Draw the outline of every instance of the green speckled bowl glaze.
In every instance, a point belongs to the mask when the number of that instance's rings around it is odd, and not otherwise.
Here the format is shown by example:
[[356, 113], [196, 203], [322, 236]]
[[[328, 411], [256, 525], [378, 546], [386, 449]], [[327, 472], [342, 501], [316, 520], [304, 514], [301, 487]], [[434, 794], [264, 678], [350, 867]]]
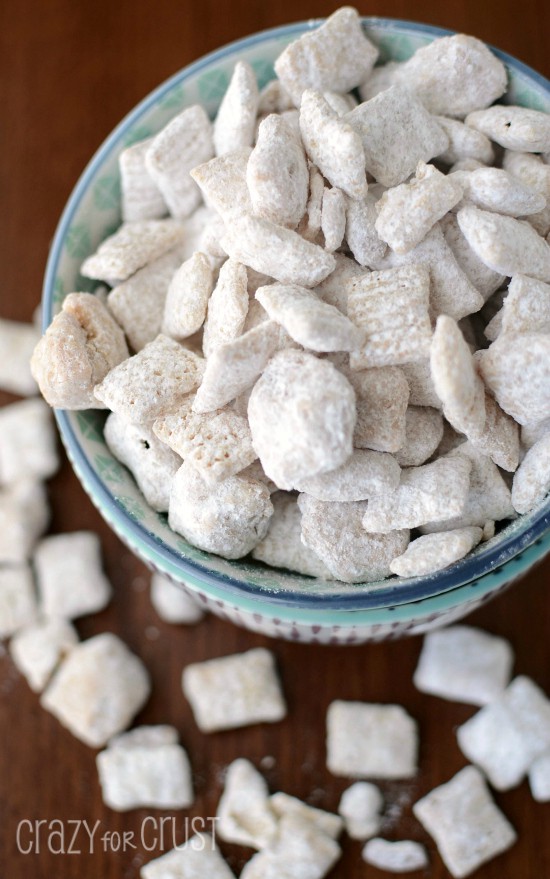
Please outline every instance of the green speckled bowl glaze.
[[[433, 576], [404, 580], [394, 578], [375, 584], [350, 584], [319, 581], [245, 561], [228, 561], [196, 549], [169, 528], [166, 516], [155, 513], [146, 503], [129, 472], [108, 451], [102, 433], [105, 414], [95, 410], [86, 412], [56, 412], [59, 428], [71, 462], [87, 493], [114, 531], [150, 568], [160, 571], [200, 598], [211, 611], [246, 627], [272, 636], [327, 643], [357, 643], [423, 632], [461, 618], [518, 579], [550, 550], [550, 498], [533, 512], [516, 520], [466, 559]], [[152, 93], [123, 120], [96, 153], [77, 184], [60, 221], [50, 255], [44, 285], [44, 326], [48, 325], [66, 294], [74, 290], [93, 290], [94, 284], [79, 275], [80, 264], [120, 224], [120, 192], [118, 156], [123, 148], [160, 130], [177, 112], [199, 101], [213, 117], [226, 88], [236, 60], [246, 59], [255, 70], [261, 87], [274, 77], [273, 62], [286, 44], [321, 23], [313, 20], [267, 31], [228, 45], [182, 70]], [[409, 22], [373, 18], [363, 20], [368, 35], [380, 48], [381, 60], [402, 60], [446, 31]], [[550, 83], [520, 62], [495, 49], [510, 74], [509, 101], [550, 113]]]

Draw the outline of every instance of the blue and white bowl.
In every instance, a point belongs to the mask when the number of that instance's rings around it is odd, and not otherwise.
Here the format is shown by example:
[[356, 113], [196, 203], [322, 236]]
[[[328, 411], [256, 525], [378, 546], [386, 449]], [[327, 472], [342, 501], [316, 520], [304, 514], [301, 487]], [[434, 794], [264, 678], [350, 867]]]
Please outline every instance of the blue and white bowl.
[[[214, 613], [255, 631], [289, 639], [327, 643], [357, 643], [423, 632], [458, 620], [518, 579], [550, 550], [550, 497], [530, 514], [520, 517], [465, 559], [434, 575], [410, 579], [396, 579], [361, 585], [319, 581], [245, 561], [228, 561], [194, 548], [168, 527], [166, 516], [158, 514], [147, 505], [129, 472], [112, 456], [103, 439], [104, 412], [93, 410], [85, 412], [56, 411], [59, 429], [73, 468], [96, 507], [121, 540], [152, 569], [158, 570], [194, 594]], [[321, 22], [310, 21], [265, 31], [223, 47], [182, 70], [150, 94], [115, 129], [94, 156], [75, 187], [57, 228], [46, 272], [43, 295], [44, 325], [48, 325], [65, 295], [72, 291], [93, 289], [79, 274], [80, 263], [120, 224], [120, 192], [118, 156], [122, 149], [159, 131], [171, 117], [189, 105], [199, 102], [214, 116], [237, 60], [246, 59], [256, 72], [261, 87], [274, 77], [273, 62], [285, 46]], [[449, 31], [404, 21], [370, 18], [363, 20], [369, 37], [379, 46], [382, 60], [406, 60], [415, 50]], [[550, 82], [508, 54], [495, 50], [507, 67], [511, 81], [507, 101], [550, 113]]]

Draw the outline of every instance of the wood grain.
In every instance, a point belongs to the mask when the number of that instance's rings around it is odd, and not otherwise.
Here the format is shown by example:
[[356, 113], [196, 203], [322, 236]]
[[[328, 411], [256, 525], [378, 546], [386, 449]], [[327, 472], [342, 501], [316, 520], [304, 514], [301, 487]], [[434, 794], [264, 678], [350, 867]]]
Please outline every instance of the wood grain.
[[[385, 829], [390, 838], [409, 837], [425, 841], [430, 849], [432, 879], [448, 876], [432, 844], [412, 818], [410, 804], [427, 790], [446, 780], [466, 762], [456, 746], [454, 729], [474, 711], [418, 694], [410, 682], [421, 644], [418, 639], [343, 649], [272, 642], [210, 617], [196, 628], [171, 627], [158, 620], [148, 601], [148, 573], [103, 524], [66, 463], [50, 487], [54, 530], [92, 528], [102, 535], [107, 570], [115, 588], [115, 600], [105, 612], [78, 622], [83, 639], [106, 629], [118, 633], [147, 664], [154, 682], [153, 696], [137, 721], [175, 723], [193, 762], [197, 799], [191, 812], [174, 814], [177, 843], [186, 837], [185, 817], [215, 815], [222, 769], [236, 756], [247, 756], [257, 764], [267, 757], [265, 774], [272, 788], [284, 790], [334, 810], [346, 782], [331, 777], [325, 768], [324, 715], [333, 698], [401, 702], [419, 721], [422, 740], [422, 769], [414, 783], [383, 785], [395, 816]], [[195, 0], [175, 4], [172, 0], [49, 0], [47, 5], [27, 0], [4, 0], [0, 7], [0, 264], [1, 268], [0, 313], [9, 318], [28, 319], [40, 297], [42, 274], [56, 221], [81, 169], [114, 125], [149, 90], [185, 64], [231, 40], [270, 26], [330, 13], [334, 6], [324, 0], [281, 0], [276, 4]], [[119, 815], [102, 806], [92, 751], [71, 737], [40, 705], [6, 655], [0, 661], [0, 875], [14, 879], [70, 879], [135, 879], [141, 864], [160, 852], [160, 843], [149, 853], [138, 838], [143, 819], [165, 814], [148, 810]], [[285, 723], [205, 736], [199, 734], [179, 685], [184, 664], [257, 646], [268, 645], [276, 654], [290, 710]], [[387, 0], [359, 5], [360, 12], [419, 20], [472, 33], [510, 52], [549, 77], [550, 4], [545, 0], [446, 0]], [[470, 621], [511, 639], [517, 653], [516, 668], [550, 691], [550, 608], [548, 600], [549, 561], [497, 600], [473, 616]], [[550, 875], [550, 807], [533, 803], [526, 784], [496, 799], [519, 832], [519, 842], [510, 852], [479, 871], [479, 879], [537, 879]], [[93, 854], [82, 832], [75, 844], [83, 853], [62, 856], [48, 851], [45, 833], [40, 854], [23, 855], [16, 849], [16, 826], [25, 819], [101, 821], [98, 836], [106, 832], [133, 832], [135, 849], [106, 852], [96, 834]], [[343, 858], [331, 875], [336, 879], [384, 876], [361, 862], [359, 843], [345, 842]], [[223, 849], [237, 873], [247, 853], [225, 844]], [[151, 821], [145, 841], [153, 845]]]

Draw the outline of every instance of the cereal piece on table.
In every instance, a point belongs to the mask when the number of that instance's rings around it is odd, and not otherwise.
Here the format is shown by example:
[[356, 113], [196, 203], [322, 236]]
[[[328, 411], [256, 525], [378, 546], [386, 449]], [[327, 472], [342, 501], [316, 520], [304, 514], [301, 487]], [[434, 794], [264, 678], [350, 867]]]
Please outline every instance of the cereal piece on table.
[[506, 150], [504, 154], [502, 167], [525, 184], [541, 194], [546, 200], [546, 205], [539, 213], [530, 215], [527, 219], [541, 236], [546, 236], [550, 231], [550, 167], [543, 160], [541, 156], [530, 153], [518, 152]]
[[243, 331], [249, 307], [249, 297], [247, 287], [247, 274], [245, 266], [230, 259], [222, 265], [216, 284], [208, 302], [207, 314], [204, 326], [203, 345], [203, 350], [205, 357], [209, 357], [213, 351], [222, 345], [239, 337]]
[[37, 540], [45, 531], [49, 522], [50, 515], [46, 491], [42, 483], [26, 479], [0, 490], [0, 565], [18, 564], [27, 560], [30, 556]]
[[[110, 745], [96, 756], [96, 761], [103, 801], [109, 808], [120, 812], [145, 807], [164, 809], [181, 809], [190, 807], [194, 800], [189, 759], [183, 747], [177, 743], [177, 731], [173, 729], [176, 738], [175, 742], [154, 741], [154, 727], [145, 727], [146, 735], [138, 739], [141, 728], [134, 729], [130, 734], [118, 736], [114, 748]], [[164, 734], [165, 727], [160, 727]]]
[[486, 109], [470, 112], [466, 119], [466, 124], [483, 133], [493, 141], [510, 150], [522, 152], [538, 153], [547, 151], [550, 147], [550, 114], [518, 106], [506, 105], [497, 105]]
[[305, 215], [302, 219], [296, 230], [306, 241], [316, 243], [320, 240], [321, 224], [322, 202], [324, 190], [324, 179], [315, 164], [309, 163], [309, 195]]
[[482, 530], [478, 527], [465, 527], [465, 528], [430, 534], [417, 538], [410, 543], [404, 554], [394, 559], [390, 565], [391, 571], [398, 576], [407, 577], [425, 576], [446, 568], [465, 557], [482, 539]]
[[294, 340], [308, 349], [318, 352], [354, 351], [362, 341], [362, 333], [354, 324], [334, 306], [327, 303], [318, 297], [315, 291], [296, 285], [271, 284], [257, 290], [256, 297], [268, 313], [269, 317], [281, 325]]
[[366, 170], [372, 174], [379, 183], [391, 187], [401, 183], [414, 173], [419, 161], [427, 162], [444, 151], [449, 143], [447, 135], [414, 94], [404, 88], [392, 86], [375, 97], [359, 105], [345, 117], [346, 122], [356, 129], [362, 139], [366, 160]]
[[408, 382], [398, 367], [382, 367], [356, 371], [344, 371], [356, 394], [357, 416], [353, 439], [354, 447], [395, 453], [404, 445], [406, 437], [406, 414], [409, 396]]
[[549, 750], [535, 760], [531, 766], [529, 772], [529, 782], [532, 795], [537, 802], [546, 802], [550, 801], [550, 752]]
[[546, 198], [532, 187], [523, 183], [505, 170], [498, 168], [486, 167], [448, 176], [458, 179], [463, 188], [465, 202], [470, 202], [482, 209], [514, 217], [520, 217], [540, 213], [546, 205]]
[[453, 455], [422, 466], [402, 471], [400, 485], [395, 491], [371, 498], [363, 520], [363, 526], [369, 532], [387, 533], [395, 529], [413, 528], [462, 514], [468, 498], [471, 464], [470, 460], [462, 455]]
[[23, 674], [32, 690], [40, 693], [45, 687], [58, 666], [78, 642], [78, 634], [68, 621], [56, 618], [34, 621], [17, 632], [10, 642], [10, 653], [17, 668]]
[[501, 333], [509, 332], [514, 333], [529, 332], [550, 333], [550, 284], [546, 284], [533, 278], [519, 274], [512, 277], [508, 289], [508, 293], [504, 301], [500, 314], [500, 329], [495, 338]]
[[443, 217], [462, 198], [463, 188], [451, 175], [444, 175], [433, 166], [419, 161], [414, 177], [407, 183], [403, 183], [386, 191], [377, 204], [378, 217], [375, 224], [375, 228], [380, 238], [387, 243], [397, 253], [406, 253], [419, 244], [435, 223]]
[[225, 155], [216, 157], [192, 169], [190, 174], [201, 190], [206, 203], [223, 217], [229, 217], [234, 213], [252, 212], [252, 205], [248, 190], [246, 178], [247, 166], [251, 152], [251, 147], [243, 147]]
[[30, 568], [25, 565], [0, 568], [0, 639], [7, 638], [35, 621], [38, 611], [33, 578]]
[[338, 809], [339, 814], [343, 817], [347, 834], [353, 839], [364, 840], [374, 836], [379, 832], [382, 822], [382, 813], [384, 802], [383, 795], [377, 786], [368, 782], [356, 782], [343, 792]]
[[199, 385], [202, 377], [204, 360], [166, 336], [159, 335], [154, 341], [148, 344], [138, 353], [110, 371], [101, 384], [95, 387], [95, 396], [113, 411], [136, 424], [149, 426], [165, 412], [173, 411], [182, 404], [186, 396]]
[[543, 281], [550, 282], [550, 246], [534, 229], [528, 222], [470, 206], [461, 209], [456, 216], [461, 230], [469, 244], [480, 259], [490, 268], [502, 274], [510, 276], [520, 273], [529, 275]]
[[405, 443], [396, 453], [396, 460], [401, 467], [418, 466], [425, 463], [437, 449], [443, 436], [443, 419], [441, 414], [437, 409], [429, 407], [409, 406], [406, 413], [406, 434]]
[[518, 333], [510, 332], [499, 336], [488, 349], [481, 352], [478, 363], [478, 369], [488, 389], [495, 397], [501, 408], [515, 419], [520, 425], [535, 423], [550, 417], [550, 333], [545, 334], [532, 332]]
[[214, 154], [212, 135], [212, 126], [204, 109], [199, 104], [187, 108], [173, 119], [154, 137], [145, 157], [146, 167], [150, 175], [160, 190], [172, 216], [178, 219], [186, 219], [200, 203], [201, 197], [199, 189], [189, 173], [194, 167], [211, 159]]
[[537, 441], [550, 432], [550, 416], [549, 418], [529, 425], [522, 426], [520, 431], [521, 437], [521, 443], [524, 448], [527, 449], [531, 448]]
[[218, 110], [213, 126], [213, 139], [216, 155], [221, 156], [243, 148], [252, 146], [259, 99], [259, 94], [255, 74], [251, 66], [245, 61], [238, 61], [235, 65], [231, 80]]
[[400, 369], [409, 384], [409, 405], [417, 407], [429, 407], [437, 409], [441, 409], [441, 402], [436, 392], [432, 379], [429, 356], [428, 358], [411, 363], [401, 364]]
[[350, 583], [359, 582], [373, 582], [391, 576], [390, 561], [404, 552], [409, 540], [409, 530], [394, 530], [388, 534], [366, 534], [362, 524], [367, 508], [367, 502], [352, 502], [342, 503], [321, 501], [302, 493], [297, 500], [302, 514], [302, 540], [326, 565], [335, 579]]
[[477, 450], [490, 457], [499, 467], [510, 472], [514, 472], [518, 468], [520, 450], [519, 431], [519, 426], [511, 417], [504, 412], [498, 404], [490, 395], [485, 394], [485, 405], [486, 419], [482, 432], [469, 438], [471, 443]]
[[322, 95], [318, 92], [308, 89], [303, 92], [300, 110], [300, 128], [306, 152], [332, 186], [339, 188], [351, 198], [361, 198], [367, 195], [367, 183], [365, 167], [365, 157], [361, 137], [353, 127], [333, 110]]
[[11, 404], [0, 409], [0, 482], [4, 485], [23, 479], [48, 479], [58, 470], [59, 464], [54, 427], [51, 410], [41, 398], [34, 398]]
[[138, 271], [126, 281], [111, 290], [107, 298], [108, 308], [124, 332], [133, 351], [138, 352], [147, 344], [155, 339], [160, 332], [168, 288], [175, 273], [182, 263], [181, 248], [175, 248]]
[[363, 778], [368, 777], [391, 779], [402, 779], [414, 777], [417, 771], [418, 733], [416, 721], [399, 705], [352, 702], [337, 700], [330, 704], [327, 714], [327, 765], [330, 772], [338, 776]]
[[42, 695], [40, 702], [43, 708], [50, 712], [75, 736], [90, 747], [97, 748], [104, 746], [111, 737], [125, 729], [147, 700], [150, 693], [150, 683], [148, 674], [141, 660], [133, 654], [117, 636], [111, 633], [102, 633], [74, 647], [58, 670]]
[[226, 229], [221, 245], [230, 257], [283, 283], [314, 287], [328, 276], [335, 267], [335, 257], [319, 246], [305, 240], [297, 233], [262, 218], [243, 215], [232, 222]]
[[243, 653], [226, 656], [188, 665], [184, 668], [182, 682], [184, 694], [190, 703], [199, 729], [204, 733], [252, 725], [263, 722], [275, 723], [286, 717], [286, 707], [277, 675], [273, 653], [263, 648], [256, 648]]
[[505, 280], [505, 275], [492, 270], [480, 259], [469, 245], [460, 228], [455, 214], [449, 212], [441, 221], [441, 225], [447, 245], [451, 250], [459, 267], [485, 301], [500, 287]]
[[190, 591], [186, 590], [184, 584], [176, 583], [159, 573], [153, 573], [151, 580], [150, 596], [153, 607], [160, 618], [167, 623], [192, 625], [197, 623], [205, 616], [198, 600], [194, 598]]
[[218, 850], [214, 840], [209, 834], [197, 833], [189, 839], [184, 845], [180, 845], [143, 866], [140, 870], [140, 879], [198, 879], [198, 877], [208, 877], [208, 879], [235, 879], [234, 875]]
[[111, 286], [115, 286], [128, 278], [133, 274], [182, 242], [183, 236], [182, 225], [173, 219], [163, 219], [161, 220], [146, 220], [122, 224], [116, 232], [102, 241], [96, 252], [87, 258], [82, 265], [80, 271], [83, 276], [104, 281]]
[[499, 698], [509, 682], [513, 663], [513, 652], [509, 642], [479, 629], [462, 625], [455, 625], [439, 631], [430, 632], [425, 636], [422, 649], [413, 680], [416, 689], [447, 700], [482, 706]]
[[278, 79], [273, 79], [264, 86], [260, 91], [258, 108], [258, 115], [280, 114], [286, 111], [294, 109], [294, 105], [290, 96], [286, 91]]
[[321, 227], [325, 240], [325, 249], [333, 253], [337, 248], [341, 246], [345, 233], [346, 225], [346, 201], [343, 191], [337, 188], [331, 188], [325, 187], [323, 195], [321, 221]]
[[276, 492], [272, 497], [274, 512], [269, 524], [269, 529], [266, 535], [252, 551], [252, 557], [273, 567], [284, 568], [304, 575], [328, 580], [332, 579], [332, 574], [318, 556], [301, 541], [301, 513], [295, 497], [284, 492]]
[[335, 840], [318, 828], [313, 821], [294, 815], [287, 815], [282, 818], [279, 825], [279, 833], [273, 843], [254, 856], [245, 866], [241, 874], [241, 879], [296, 879], [307, 876], [307, 879], [323, 879], [330, 871], [341, 855], [341, 848]]
[[128, 421], [119, 414], [111, 413], [104, 426], [104, 439], [113, 456], [129, 469], [149, 505], [158, 512], [168, 512], [171, 483], [182, 462], [180, 457], [157, 438], [151, 429]]
[[305, 153], [302, 145], [286, 122], [280, 116], [270, 115], [261, 122], [256, 143], [249, 160], [246, 170], [246, 179], [253, 213], [278, 225], [294, 229], [304, 216], [308, 199], [309, 173]]
[[362, 851], [362, 858], [368, 864], [378, 869], [395, 873], [404, 873], [426, 869], [429, 863], [425, 847], [416, 841], [408, 840], [391, 841], [380, 838], [373, 838], [368, 841]]
[[323, 92], [329, 90], [339, 93], [346, 93], [365, 82], [372, 70], [378, 56], [378, 51], [365, 35], [357, 11], [348, 6], [335, 11], [322, 25], [288, 45], [275, 62], [275, 71], [283, 87], [291, 96], [295, 104], [299, 107], [303, 91], [308, 88]]
[[0, 360], [0, 388], [8, 392], [25, 396], [36, 394], [37, 384], [31, 373], [30, 362], [32, 354], [40, 339], [40, 332], [39, 328], [30, 323], [26, 323], [0, 318], [0, 349], [2, 353]]
[[437, 122], [447, 135], [449, 139], [449, 147], [437, 157], [438, 161], [451, 165], [467, 160], [472, 160], [487, 165], [492, 165], [495, 159], [495, 153], [490, 140], [486, 136], [460, 121], [444, 116], [437, 116]]
[[176, 728], [167, 724], [158, 724], [156, 725], [145, 725], [134, 728], [128, 731], [117, 734], [110, 739], [108, 745], [109, 749], [114, 750], [119, 748], [126, 750], [135, 747], [156, 747], [169, 744], [178, 744], [179, 740], [179, 735]]
[[457, 738], [460, 749], [467, 758], [482, 769], [492, 786], [498, 790], [507, 790], [520, 784], [534, 761], [550, 748], [550, 702], [540, 688], [527, 676], [517, 676], [498, 697], [480, 710], [457, 730]]
[[121, 189], [121, 205], [123, 222], [133, 222], [161, 218], [168, 213], [168, 208], [158, 187], [147, 169], [145, 159], [146, 153], [152, 144], [153, 138], [147, 138], [124, 149], [119, 156], [120, 181]]
[[315, 826], [317, 830], [334, 839], [338, 839], [343, 829], [343, 821], [338, 815], [309, 805], [298, 798], [279, 791], [271, 795], [269, 802], [272, 809], [279, 819], [295, 819], [309, 822]]
[[208, 305], [208, 301], [214, 286], [214, 275], [210, 264], [204, 253], [196, 252], [193, 256], [181, 265], [171, 279], [167, 293], [161, 331], [165, 334], [180, 341], [198, 331], [204, 322]]
[[365, 198], [359, 199], [349, 199], [347, 203], [346, 220], [346, 242], [356, 261], [362, 266], [375, 266], [384, 256], [387, 250], [387, 245], [379, 236], [375, 226], [378, 214], [376, 208], [379, 199], [370, 189]]
[[265, 484], [252, 478], [232, 476], [219, 483], [210, 486], [192, 464], [185, 462], [173, 480], [169, 509], [169, 526], [197, 548], [231, 559], [241, 558], [249, 553], [266, 534], [273, 511], [269, 491]]
[[298, 480], [334, 469], [344, 463], [352, 453], [352, 440], [356, 417], [354, 391], [344, 376], [328, 361], [321, 360], [308, 353], [295, 350], [284, 350], [275, 355], [254, 387], [249, 400], [248, 412], [253, 444], [266, 473], [281, 488], [291, 489]]
[[81, 531], [48, 536], [39, 543], [34, 554], [34, 559], [41, 609], [46, 616], [70, 619], [102, 610], [109, 602], [112, 594], [111, 586], [102, 570], [101, 553], [101, 545], [98, 536], [92, 532]]
[[336, 266], [333, 272], [323, 281], [314, 288], [314, 292], [324, 301], [338, 308], [342, 313], [347, 315], [347, 301], [350, 281], [355, 278], [365, 274], [365, 270], [359, 266], [354, 260], [349, 258], [341, 253], [335, 253]]
[[517, 838], [515, 831], [494, 803], [482, 774], [475, 767], [467, 766], [446, 783], [433, 790], [413, 806], [413, 812], [424, 828], [434, 839], [446, 867], [455, 879], [462, 879], [473, 873], [476, 869], [512, 846]]
[[455, 321], [447, 315], [440, 315], [437, 320], [431, 346], [430, 359], [432, 378], [436, 392], [442, 402], [444, 415], [457, 432], [475, 436], [483, 431], [486, 417], [484, 385], [478, 374], [468, 345]]
[[550, 432], [538, 440], [528, 451], [515, 474], [512, 489], [512, 503], [517, 513], [527, 513], [543, 500], [550, 490]]
[[388, 454], [369, 450], [356, 449], [344, 464], [337, 468], [328, 472], [301, 480], [297, 486], [298, 491], [306, 493], [319, 500], [328, 501], [344, 502], [365, 500], [372, 495], [394, 490], [399, 485], [400, 469], [395, 458]]
[[240, 758], [234, 761], [228, 766], [224, 784], [224, 790], [218, 805], [217, 814], [217, 830], [221, 838], [225, 841], [257, 849], [262, 849], [273, 841], [277, 834], [277, 817], [271, 809], [267, 784], [262, 776], [248, 760]]
[[31, 359], [31, 370], [45, 399], [52, 407], [72, 409], [103, 408], [94, 395], [94, 385], [102, 381], [109, 371], [126, 359], [129, 355], [123, 332], [100, 301], [88, 293], [72, 293], [63, 300], [62, 311], [55, 317], [36, 347]]
[[429, 275], [425, 267], [412, 265], [397, 269], [372, 272], [352, 281], [348, 302], [348, 316], [365, 334], [365, 341], [362, 346], [351, 354], [350, 361], [352, 369], [387, 366], [423, 359], [429, 353], [432, 331], [428, 311], [430, 287]]

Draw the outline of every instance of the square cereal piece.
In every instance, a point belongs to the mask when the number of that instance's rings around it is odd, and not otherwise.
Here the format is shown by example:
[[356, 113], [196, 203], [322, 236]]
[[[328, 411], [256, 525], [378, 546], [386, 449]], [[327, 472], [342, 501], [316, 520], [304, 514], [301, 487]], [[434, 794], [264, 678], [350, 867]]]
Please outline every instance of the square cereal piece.
[[365, 840], [376, 835], [380, 830], [382, 823], [382, 814], [384, 803], [384, 799], [381, 791], [376, 785], [369, 782], [356, 782], [343, 792], [338, 809], [339, 813], [344, 819], [346, 832], [352, 839]]
[[55, 431], [51, 410], [41, 398], [35, 398], [11, 404], [0, 409], [0, 482], [4, 485], [26, 478], [47, 479], [57, 471], [59, 464]]
[[31, 355], [40, 338], [40, 330], [32, 324], [9, 320], [0, 318], [0, 349], [2, 353], [0, 360], [0, 388], [8, 392], [25, 396], [36, 394], [37, 384], [31, 373], [30, 366]]
[[259, 94], [254, 69], [245, 61], [238, 61], [235, 65], [232, 76], [227, 89], [219, 107], [213, 127], [213, 140], [215, 151], [217, 156], [229, 154], [237, 150], [252, 146], [259, 101]]
[[235, 879], [234, 875], [219, 852], [213, 839], [209, 834], [197, 833], [185, 843], [143, 866], [140, 871], [140, 879]]
[[455, 430], [475, 438], [483, 432], [486, 418], [485, 395], [484, 385], [478, 374], [470, 349], [457, 324], [452, 318], [446, 315], [440, 315], [437, 320], [430, 351], [431, 376], [435, 390], [442, 403], [444, 414], [447, 420]]
[[304, 216], [308, 200], [309, 176], [307, 161], [302, 143], [285, 120], [280, 116], [271, 114], [260, 123], [255, 145], [246, 168], [246, 180], [251, 203], [250, 212], [267, 219], [276, 224], [295, 229]]
[[435, 453], [442, 439], [444, 430], [443, 417], [437, 408], [409, 406], [406, 413], [406, 435], [405, 442], [401, 448], [396, 454], [396, 460], [401, 467], [419, 466], [425, 463]]
[[173, 624], [186, 624], [190, 625], [198, 623], [204, 616], [204, 612], [199, 604], [199, 600], [194, 598], [190, 591], [185, 590], [185, 584], [176, 583], [159, 573], [153, 573], [151, 580], [151, 589], [150, 593], [151, 603], [157, 614], [163, 621]]
[[478, 292], [485, 302], [501, 287], [505, 280], [505, 276], [489, 268], [477, 255], [468, 243], [459, 226], [456, 214], [451, 212], [440, 221], [440, 227], [443, 232], [446, 243], [452, 252], [456, 262], [471, 284]]
[[38, 610], [32, 573], [29, 567], [23, 565], [16, 567], [0, 567], [0, 639], [7, 638], [19, 630], [33, 623], [37, 615]]
[[429, 352], [432, 333], [428, 310], [430, 287], [429, 274], [424, 267], [411, 265], [403, 268], [370, 273], [352, 282], [348, 300], [348, 316], [365, 335], [365, 340], [360, 348], [351, 354], [350, 363], [352, 370], [400, 364], [425, 358]]
[[191, 170], [190, 174], [201, 190], [206, 204], [223, 218], [227, 219], [235, 213], [249, 213], [253, 212], [252, 202], [247, 185], [247, 168], [252, 150], [247, 146], [224, 155], [215, 157]]
[[17, 632], [10, 642], [10, 652], [15, 665], [25, 677], [29, 685], [34, 692], [42, 692], [58, 666], [69, 652], [78, 642], [78, 634], [68, 621], [56, 618], [35, 621]]
[[406, 440], [406, 415], [409, 397], [409, 390], [406, 378], [398, 367], [381, 367], [355, 371], [343, 370], [354, 390], [356, 395], [357, 418], [353, 438], [354, 447], [394, 453], [403, 447]]
[[550, 115], [545, 112], [519, 106], [505, 105], [497, 105], [469, 113], [466, 119], [466, 124], [480, 131], [492, 140], [509, 150], [521, 152], [536, 153], [547, 152], [550, 148]]
[[189, 665], [183, 671], [182, 684], [185, 695], [190, 702], [197, 724], [202, 732], [210, 732], [250, 725], [262, 722], [277, 722], [286, 716], [286, 707], [276, 672], [273, 654], [266, 649], [258, 648], [246, 652]]
[[110, 372], [94, 391], [97, 398], [122, 417], [137, 424], [149, 426], [161, 415], [178, 407], [189, 393], [197, 388], [201, 382], [204, 360], [175, 341], [161, 334], [154, 341], [148, 344], [137, 354], [122, 363]]
[[[365, 198], [347, 200], [345, 239], [348, 247], [357, 263], [361, 266], [377, 268], [379, 263], [384, 257], [388, 249], [386, 242], [381, 239], [376, 229], [377, 213], [377, 208], [380, 198], [374, 191], [375, 187], [371, 184]], [[360, 274], [359, 268], [354, 262], [355, 274]], [[332, 274], [327, 281], [332, 282]]]
[[241, 875], [241, 879], [303, 879], [323, 879], [330, 871], [341, 855], [341, 849], [337, 842], [320, 830], [314, 822], [294, 815], [289, 815], [280, 819], [279, 834], [273, 844], [265, 848], [247, 863]]
[[145, 162], [145, 156], [154, 138], [148, 138], [131, 145], [123, 150], [119, 156], [122, 213], [123, 221], [128, 222], [161, 218], [168, 213], [168, 208], [159, 189], [147, 170]]
[[110, 745], [96, 756], [96, 761], [103, 801], [108, 807], [116, 811], [124, 811], [144, 807], [167, 809], [181, 809], [190, 807], [194, 800], [189, 760], [183, 747], [176, 742], [155, 742], [149, 731], [155, 728], [145, 728], [148, 732], [145, 741], [137, 739], [135, 734], [140, 732], [139, 728], [131, 732], [129, 738], [123, 735], [118, 737], [114, 748]]
[[267, 784], [264, 779], [247, 759], [237, 759], [228, 766], [225, 778], [223, 793], [218, 805], [217, 814], [218, 822], [217, 829], [222, 839], [229, 842], [254, 848], [259, 850], [270, 844], [277, 837], [278, 821], [270, 803]]
[[361, 778], [367, 777], [397, 779], [415, 777], [417, 770], [418, 735], [416, 721], [399, 705], [384, 705], [359, 702], [347, 702], [338, 700], [331, 703], [327, 715], [327, 765], [330, 772], [338, 776]]
[[512, 278], [500, 313], [501, 333], [535, 332], [550, 333], [550, 285], [524, 275], [517, 274]]
[[343, 829], [344, 822], [339, 815], [309, 805], [298, 798], [289, 795], [283, 792], [277, 792], [270, 797], [270, 806], [279, 819], [290, 818], [311, 822], [321, 832], [334, 839], [338, 839]]
[[404, 88], [392, 86], [375, 97], [359, 105], [345, 116], [346, 121], [356, 129], [362, 138], [366, 160], [366, 170], [372, 174], [378, 182], [389, 188], [405, 181], [412, 174], [420, 161], [428, 162], [432, 158], [440, 154], [448, 147], [449, 141], [447, 135], [414, 94]]
[[301, 513], [295, 497], [285, 492], [276, 492], [272, 497], [274, 512], [269, 524], [268, 532], [252, 551], [253, 558], [261, 561], [273, 567], [283, 568], [309, 576], [332, 580], [332, 575], [320, 558], [301, 541]]
[[472, 526], [429, 534], [421, 536], [411, 541], [404, 554], [393, 559], [390, 565], [391, 571], [399, 577], [413, 577], [429, 575], [446, 568], [462, 559], [482, 540], [483, 532], [481, 528]]
[[543, 436], [528, 450], [515, 475], [512, 488], [512, 503], [516, 511], [520, 513], [526, 513], [543, 501], [550, 489], [550, 433]]
[[214, 274], [208, 256], [200, 252], [196, 252], [181, 265], [171, 279], [167, 293], [161, 329], [163, 333], [179, 341], [196, 333], [203, 325], [205, 319], [209, 299], [214, 287]]
[[247, 272], [245, 266], [229, 258], [221, 267], [216, 284], [208, 302], [206, 319], [204, 324], [203, 345], [203, 354], [208, 358], [212, 352], [226, 343], [238, 338], [243, 332], [250, 304], [247, 286]]
[[550, 750], [549, 750], [536, 759], [529, 769], [529, 782], [532, 795], [537, 802], [546, 802], [550, 801]]
[[502, 409], [522, 425], [535, 424], [550, 417], [550, 334], [527, 332], [502, 334], [488, 348], [480, 351], [476, 358], [479, 372], [488, 389], [493, 395]]
[[43, 539], [37, 547], [34, 556], [34, 562], [42, 611], [46, 616], [70, 619], [102, 610], [109, 603], [112, 593], [111, 585], [103, 573], [101, 559], [101, 544], [98, 536], [91, 532], [83, 531], [49, 536]]
[[513, 663], [513, 652], [509, 642], [476, 628], [459, 625], [426, 634], [413, 681], [418, 690], [449, 700], [482, 706], [499, 697], [509, 682]]
[[112, 286], [120, 283], [151, 262], [182, 242], [183, 238], [183, 227], [173, 219], [165, 219], [123, 223], [117, 232], [105, 239], [100, 245], [96, 253], [88, 257], [81, 266], [81, 274], [86, 277], [102, 280]]
[[495, 789], [506, 790], [517, 786], [526, 775], [532, 763], [550, 747], [550, 702], [540, 688], [527, 676], [517, 676], [499, 697], [487, 705], [457, 730], [458, 745], [467, 758], [481, 768]]
[[481, 772], [473, 766], [467, 766], [453, 777], [450, 781], [433, 790], [413, 806], [413, 813], [426, 830], [434, 839], [445, 865], [455, 879], [461, 879], [470, 875], [482, 865], [511, 847], [517, 839], [516, 832], [494, 803]]
[[46, 529], [50, 518], [50, 514], [46, 492], [42, 483], [24, 480], [0, 490], [0, 565], [12, 565], [22, 563], [30, 557], [36, 542]]
[[141, 660], [131, 652], [118, 637], [110, 633], [102, 633], [74, 647], [56, 673], [41, 697], [41, 706], [51, 712], [73, 735], [92, 748], [103, 747], [111, 737], [125, 729], [147, 700], [150, 693], [149, 675]]

